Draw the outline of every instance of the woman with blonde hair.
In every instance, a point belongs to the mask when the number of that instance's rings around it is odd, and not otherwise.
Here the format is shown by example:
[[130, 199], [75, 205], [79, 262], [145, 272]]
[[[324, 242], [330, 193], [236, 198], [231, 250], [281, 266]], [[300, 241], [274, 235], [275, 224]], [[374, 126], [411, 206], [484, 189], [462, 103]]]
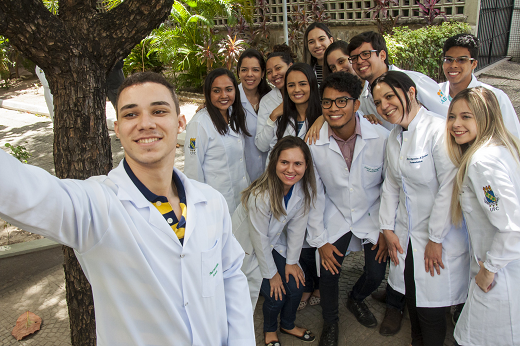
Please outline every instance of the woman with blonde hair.
[[462, 90], [451, 102], [448, 114], [446, 129], [448, 152], [452, 161], [458, 168], [451, 204], [451, 214], [453, 222], [460, 224], [465, 221], [469, 234], [471, 245], [470, 283], [468, 297], [456, 326], [454, 336], [460, 345], [520, 345], [520, 297], [517, 292], [520, 282], [520, 216], [518, 207], [520, 203], [520, 143], [504, 126], [499, 104], [493, 92], [482, 87]]
[[305, 235], [310, 208], [316, 198], [316, 186], [311, 153], [305, 142], [298, 137], [286, 136], [276, 144], [270, 154], [266, 171], [246, 189], [242, 192], [242, 202], [232, 217], [233, 232], [246, 253], [241, 270], [247, 275], [253, 309], [255, 308], [259, 291], [265, 298], [263, 306], [265, 344], [273, 346], [279, 344], [277, 333], [278, 315], [280, 315], [280, 332], [291, 335], [301, 340], [310, 342], [315, 338], [309, 330], [295, 326], [296, 312], [302, 295], [305, 278], [298, 262]]

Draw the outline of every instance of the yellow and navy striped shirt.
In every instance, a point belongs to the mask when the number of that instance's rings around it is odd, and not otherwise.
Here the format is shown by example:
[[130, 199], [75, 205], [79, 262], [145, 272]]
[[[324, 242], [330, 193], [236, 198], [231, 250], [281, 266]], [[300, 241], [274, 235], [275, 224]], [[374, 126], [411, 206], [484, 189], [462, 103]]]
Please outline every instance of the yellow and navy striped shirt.
[[172, 180], [176, 187], [180, 201], [181, 216], [180, 220], [178, 220], [166, 196], [160, 196], [156, 195], [147, 188], [135, 175], [125, 160], [123, 163], [126, 172], [134, 184], [150, 203], [154, 205], [163, 216], [166, 221], [170, 226], [177, 236], [183, 245], [186, 223], [187, 211], [186, 194], [182, 183], [178, 175], [173, 170]]

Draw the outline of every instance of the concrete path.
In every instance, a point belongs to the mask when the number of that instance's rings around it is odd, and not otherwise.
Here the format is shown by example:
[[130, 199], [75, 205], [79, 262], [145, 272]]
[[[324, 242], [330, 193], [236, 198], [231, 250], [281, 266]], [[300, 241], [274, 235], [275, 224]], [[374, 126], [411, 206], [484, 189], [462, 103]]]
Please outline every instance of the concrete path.
[[[56, 248], [38, 252], [4, 259], [0, 259], [0, 345], [71, 345], [64, 286], [64, 277], [61, 262], [61, 248]], [[14, 110], [0, 108], [0, 147], [5, 150], [4, 144], [8, 142], [13, 145], [24, 145], [32, 155], [28, 162], [54, 174], [52, 152], [52, 125], [49, 118]], [[406, 314], [401, 332], [392, 337], [384, 337], [378, 334], [378, 328], [368, 329], [359, 324], [345, 306], [347, 294], [361, 274], [363, 266], [363, 254], [360, 252], [349, 255], [344, 261], [340, 278], [340, 346], [349, 345], [377, 345], [408, 346], [410, 342], [410, 324]], [[479, 76], [479, 80], [502, 89], [510, 96], [518, 115], [520, 111], [520, 64], [506, 62], [487, 71]], [[21, 342], [16, 341], [10, 334], [17, 317], [28, 309], [43, 318], [42, 330]], [[319, 337], [322, 327], [321, 306], [308, 307], [298, 313], [296, 323], [313, 331]], [[43, 92], [29, 90], [28, 92], [8, 95], [9, 99], [13, 102], [27, 103], [41, 110], [45, 107]], [[261, 306], [264, 298], [260, 298], [254, 316], [257, 345], [263, 345], [262, 325], [263, 321]], [[122, 148], [114, 133], [110, 131], [114, 165], [118, 164], [123, 156]], [[366, 302], [380, 323], [384, 317], [385, 306], [369, 297]], [[308, 344], [286, 335], [280, 335], [280, 340], [283, 346]], [[191, 119], [197, 105], [184, 103], [180, 110]], [[177, 149], [176, 166], [182, 170], [184, 166], [184, 147]], [[445, 345], [453, 345], [453, 325], [448, 321], [448, 331]], [[318, 345], [318, 339], [311, 345]], [[381, 290], [387, 283], [383, 282]], [[108, 108], [110, 113], [111, 104]]]

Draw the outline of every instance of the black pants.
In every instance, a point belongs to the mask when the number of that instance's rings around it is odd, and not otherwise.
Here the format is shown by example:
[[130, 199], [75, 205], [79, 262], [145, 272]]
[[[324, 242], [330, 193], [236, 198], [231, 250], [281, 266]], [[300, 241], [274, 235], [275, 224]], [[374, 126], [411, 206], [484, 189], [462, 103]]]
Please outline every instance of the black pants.
[[414, 272], [413, 251], [410, 239], [408, 246], [407, 255], [405, 261], [405, 268], [404, 275], [405, 279], [406, 303], [408, 307], [411, 325], [412, 346], [443, 346], [447, 330], [446, 320], [446, 307], [426, 308], [416, 306], [416, 290], [414, 278]]
[[315, 290], [319, 289], [319, 278], [317, 274], [316, 261], [316, 253], [317, 249], [313, 247], [311, 248], [302, 248], [299, 261], [302, 269], [305, 275], [305, 283], [304, 292], [311, 293]]

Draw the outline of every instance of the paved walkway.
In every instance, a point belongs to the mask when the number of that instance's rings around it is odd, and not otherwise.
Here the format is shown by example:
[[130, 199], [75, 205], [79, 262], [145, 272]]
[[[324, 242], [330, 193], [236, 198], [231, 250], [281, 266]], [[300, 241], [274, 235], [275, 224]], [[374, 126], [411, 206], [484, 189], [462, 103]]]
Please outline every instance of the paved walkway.
[[[13, 271], [11, 266], [35, 264], [45, 255], [55, 261], [59, 254], [54, 249], [52, 253], [24, 255], [29, 257], [18, 259], [19, 264], [15, 263], [16, 259], [5, 259], [0, 262], [1, 282], [9, 282], [3, 285], [0, 281], [0, 345], [70, 345], [70, 336], [65, 295], [63, 270], [60, 263], [40, 270], [27, 271], [27, 275], [5, 274]], [[24, 145], [32, 155], [28, 162], [53, 173], [52, 144], [52, 125], [49, 118], [12, 110], [0, 109], [0, 146], [3, 150], [6, 142], [16, 145]], [[410, 323], [406, 314], [401, 332], [392, 337], [384, 337], [378, 334], [378, 328], [368, 329], [359, 324], [345, 306], [347, 293], [361, 274], [363, 266], [363, 254], [359, 252], [350, 255], [345, 259], [340, 280], [340, 345], [377, 345], [408, 346], [410, 342]], [[510, 97], [518, 114], [520, 114], [520, 64], [506, 62], [482, 74], [479, 79], [504, 90]], [[20, 342], [16, 341], [10, 334], [18, 317], [28, 309], [43, 318], [42, 330]], [[319, 337], [322, 327], [321, 310], [319, 306], [308, 306], [297, 314], [297, 324], [310, 329]], [[45, 106], [42, 91], [35, 88], [22, 92], [13, 92], [8, 96], [11, 100], [35, 103], [41, 107]], [[257, 345], [263, 345], [261, 297], [254, 314]], [[366, 302], [380, 323], [384, 315], [385, 306], [369, 297]], [[115, 165], [122, 159], [123, 153], [119, 142], [110, 130], [111, 142]], [[284, 346], [295, 345], [309, 345], [286, 335], [280, 335], [280, 340]], [[182, 170], [184, 165], [184, 148], [180, 147], [177, 151], [176, 166]], [[193, 104], [183, 104], [181, 109], [188, 117], [192, 116], [194, 109]], [[451, 346], [453, 342], [452, 334], [453, 330], [452, 323], [448, 322], [448, 335], [445, 344]], [[319, 344], [317, 339], [312, 345]], [[10, 271], [4, 269], [10, 265]], [[380, 289], [387, 283], [383, 282]]]

